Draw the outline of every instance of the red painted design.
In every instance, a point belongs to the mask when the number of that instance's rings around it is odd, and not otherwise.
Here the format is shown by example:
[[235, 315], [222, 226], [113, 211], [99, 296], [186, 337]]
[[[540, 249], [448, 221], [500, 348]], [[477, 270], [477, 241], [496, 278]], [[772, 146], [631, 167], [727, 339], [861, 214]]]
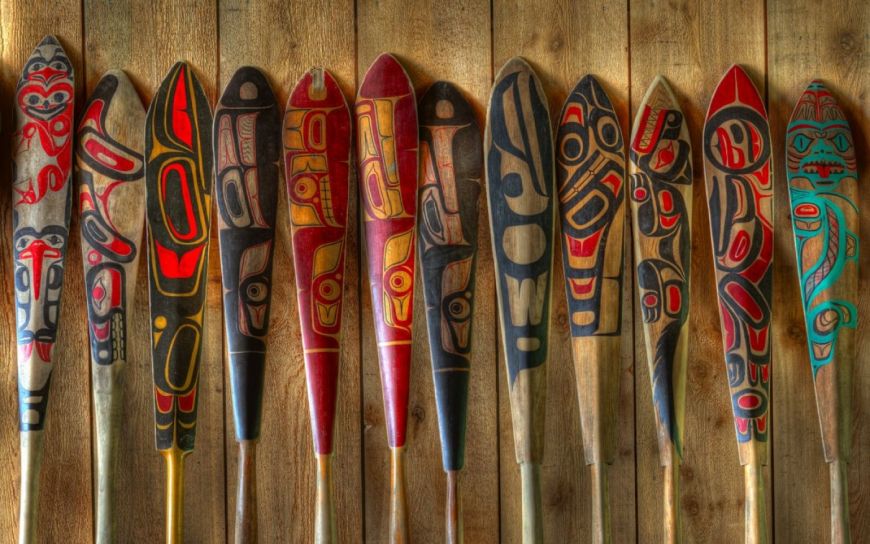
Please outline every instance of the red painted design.
[[379, 348], [379, 355], [389, 443], [394, 448], [405, 444], [411, 352], [415, 258], [415, 227], [418, 163], [418, 125], [414, 91], [404, 70], [394, 57], [384, 54], [377, 58], [364, 77], [355, 104], [358, 170], [367, 247], [369, 278], [371, 286], [375, 330]]
[[316, 89], [314, 76], [310, 71], [297, 84], [288, 101], [284, 124], [285, 168], [290, 209], [294, 264], [297, 281], [297, 295], [304, 351], [310, 413], [315, 451], [319, 454], [333, 453], [333, 436], [340, 358], [346, 227], [349, 195], [351, 130], [350, 113], [342, 92], [334, 78], [324, 70], [322, 91]]

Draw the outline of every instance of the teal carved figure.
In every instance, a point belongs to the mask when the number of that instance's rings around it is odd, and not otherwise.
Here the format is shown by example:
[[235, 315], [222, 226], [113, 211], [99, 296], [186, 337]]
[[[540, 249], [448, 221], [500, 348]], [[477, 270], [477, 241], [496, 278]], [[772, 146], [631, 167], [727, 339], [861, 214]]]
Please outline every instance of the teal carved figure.
[[820, 82], [814, 80], [800, 98], [789, 123], [787, 135], [787, 172], [790, 192], [793, 227], [802, 300], [805, 314], [810, 356], [814, 378], [820, 369], [833, 361], [838, 349], [837, 342], [841, 330], [846, 327], [855, 329], [857, 320], [857, 309], [853, 297], [857, 294], [858, 238], [857, 174], [855, 151], [849, 125], [833, 96]]

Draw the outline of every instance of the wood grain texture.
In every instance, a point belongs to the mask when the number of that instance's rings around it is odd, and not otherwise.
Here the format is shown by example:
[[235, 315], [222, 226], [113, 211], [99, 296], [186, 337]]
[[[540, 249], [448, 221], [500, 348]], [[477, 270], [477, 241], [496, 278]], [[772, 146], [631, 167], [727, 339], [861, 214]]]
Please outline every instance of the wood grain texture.
[[[826, 489], [830, 487], [813, 388], [813, 380], [800, 298], [795, 296], [800, 290], [791, 229], [791, 210], [787, 198], [776, 198], [776, 245], [774, 285], [774, 299], [781, 301], [774, 313], [773, 352], [776, 359], [773, 371], [774, 388], [773, 529], [776, 541], [833, 541], [828, 519], [832, 496]], [[775, 0], [767, 5], [767, 26], [769, 110], [773, 144], [775, 192], [784, 196], [788, 190], [785, 159], [788, 121], [800, 96], [812, 79], [819, 79], [835, 95], [852, 129], [857, 159], [859, 193], [865, 197], [862, 205], [866, 208], [866, 186], [870, 181], [868, 135], [868, 52], [870, 40], [865, 30], [870, 22], [870, 8], [863, 2], [842, 2], [833, 10], [811, 2], [792, 3]], [[851, 434], [853, 455], [847, 470], [852, 543], [870, 539], [870, 480], [867, 476], [870, 460], [861, 451], [870, 451], [870, 427], [865, 422], [870, 404], [870, 368], [865, 364], [870, 347], [867, 318], [861, 317], [854, 334], [857, 357], [852, 376], [852, 423], [842, 432]], [[863, 250], [859, 256], [858, 291], [866, 294], [870, 288], [868, 252]], [[858, 299], [857, 312], [863, 316], [870, 310], [868, 298], [864, 296]], [[862, 216], [859, 237], [866, 241], [870, 235], [870, 227]]]
[[[554, 123], [573, 83], [586, 72], [595, 74], [611, 98], [627, 142], [627, 128], [650, 81], [659, 73], [667, 77], [688, 122], [695, 166], [701, 165], [700, 137], [706, 105], [722, 73], [736, 61], [749, 68], [754, 81], [769, 87], [776, 208], [775, 301], [772, 332], [774, 367], [771, 509], [775, 542], [828, 541], [829, 476], [825, 466], [797, 287], [783, 156], [786, 123], [802, 90], [817, 76], [836, 94], [854, 131], [861, 182], [867, 182], [868, 4], [855, 0], [820, 4], [811, 0], [719, 3], [710, 1], [628, 2], [498, 0], [401, 3], [397, 0], [287, 3], [274, 0], [202, 2], [62, 1], [47, 9], [18, 0], [0, 0], [0, 163], [9, 165], [14, 86], [25, 60], [44, 33], [56, 33], [75, 64], [79, 104], [111, 67], [126, 70], [146, 105], [172, 62], [188, 59], [212, 100], [240, 65], [261, 66], [283, 105], [294, 82], [313, 65], [329, 67], [348, 98], [354, 96], [357, 79], [380, 51], [393, 51], [407, 68], [417, 93], [439, 78], [454, 81], [474, 107], [481, 125], [495, 66], [521, 53], [541, 76]], [[313, 541], [316, 462], [312, 449], [285, 195], [279, 197], [274, 300], [266, 366], [275, 378], [263, 391], [276, 415], [265, 415], [258, 449], [260, 535], [263, 541]], [[693, 238], [685, 453], [680, 501], [686, 542], [741, 541], [743, 490], [721, 367], [721, 340], [710, 278], [711, 249], [705, 236]], [[348, 232], [345, 325], [336, 424], [337, 517], [340, 541], [382, 542], [389, 469], [373, 335], [359, 338], [359, 323], [372, 330], [368, 285], [359, 286], [358, 226]], [[498, 360], [490, 244], [480, 244], [466, 459], [462, 480], [467, 542], [517, 542], [520, 473], [513, 463], [513, 441], [504, 363]], [[90, 541], [93, 527], [87, 326], [81, 266], [67, 263], [58, 350], [72, 363], [55, 365], [46, 434], [54, 437], [43, 464], [41, 532], [46, 540]], [[609, 475], [614, 542], [661, 542], [662, 479], [642, 331], [633, 327], [633, 279], [626, 274], [617, 456]], [[221, 358], [219, 259], [213, 244], [205, 349], [214, 356], [201, 366], [202, 391], [196, 452], [189, 459], [186, 536], [193, 542], [231, 542], [237, 471], [228, 374], [218, 362]], [[583, 455], [561, 266], [555, 269], [546, 435], [562, 437], [564, 445], [547, 447], [542, 471], [547, 541], [582, 542], [590, 527], [590, 476]], [[155, 543], [162, 538], [163, 464], [153, 448], [153, 410], [146, 282], [140, 280], [131, 323], [118, 484], [118, 540]], [[408, 469], [411, 534], [415, 542], [442, 542], [444, 484], [425, 327], [416, 327], [411, 374]], [[5, 475], [0, 492], [4, 504], [17, 504], [17, 464], [15, 367], [5, 365], [0, 463]], [[848, 467], [853, 542], [870, 539], [870, 466], [866, 456], [854, 455]], [[856, 364], [853, 382], [853, 452], [870, 450], [868, 365]], [[0, 300], [3, 361], [14, 361], [13, 295], [10, 286]], [[693, 232], [709, 232], [701, 169], [695, 168]], [[0, 273], [11, 278], [11, 248], [0, 236]], [[16, 509], [0, 511], [2, 534], [16, 533]], [[9, 233], [11, 220], [9, 192], [0, 191], [0, 219]], [[858, 284], [863, 293], [870, 288], [868, 252], [863, 252]], [[855, 330], [858, 354], [870, 351], [865, 322]], [[357, 202], [352, 200], [348, 224], [358, 225]], [[488, 239], [488, 220], [479, 220], [479, 238]], [[79, 236], [71, 236], [69, 253], [79, 255]], [[422, 323], [426, 308], [418, 302], [415, 319]], [[9, 183], [9, 169], [0, 168], [0, 183]], [[858, 312], [870, 310], [862, 298]]]
[[[497, 67], [516, 54], [528, 59], [540, 77], [548, 98], [554, 129], [562, 106], [578, 78], [585, 73], [594, 74], [610, 97], [622, 131], [623, 141], [627, 141], [629, 81], [628, 4], [615, 2], [563, 1], [540, 3], [496, 0], [493, 4], [493, 60]], [[588, 490], [592, 488], [592, 475], [586, 465], [582, 447], [580, 417], [576, 401], [576, 376], [571, 364], [571, 338], [566, 300], [561, 291], [564, 280], [563, 267], [555, 265], [553, 309], [548, 380], [546, 436], [563, 438], [565, 444], [546, 448], [542, 472], [546, 540], [558, 539], [560, 535], [571, 535], [568, 539], [581, 540], [591, 531], [593, 517]], [[634, 377], [633, 372], [631, 275], [626, 271], [623, 296], [623, 315], [620, 364], [619, 429], [615, 445], [616, 458], [608, 473], [613, 542], [631, 542], [635, 540]], [[513, 456], [509, 406], [503, 362], [499, 362], [499, 393], [501, 537], [504, 542], [519, 542], [519, 503], [512, 499], [520, 493], [520, 477], [509, 461]], [[560, 262], [561, 248], [557, 243], [555, 261]], [[626, 257], [630, 239], [626, 236]]]
[[[378, 54], [384, 51], [396, 53], [408, 71], [416, 91], [422, 94], [432, 82], [440, 79], [453, 81], [471, 102], [481, 127], [492, 75], [490, 57], [490, 4], [486, 1], [417, 2], [412, 11], [400, 0], [377, 1], [358, 4], [358, 77]], [[491, 543], [499, 540], [498, 519], [491, 514], [498, 501], [497, 387], [495, 301], [490, 243], [479, 243], [473, 335], [474, 345], [471, 363], [466, 456], [462, 479], [465, 538], [467, 542]], [[409, 447], [407, 452], [409, 497], [410, 533], [415, 542], [442, 542], [445, 492], [431, 367], [425, 326], [415, 327], [411, 368]], [[370, 542], [385, 542], [385, 499], [389, 483], [382, 402], [373, 337], [369, 334], [362, 337], [362, 351], [365, 362], [362, 368], [363, 403], [364, 479], [367, 498], [365, 502], [365, 538]], [[361, 289], [363, 330], [371, 330], [371, 302], [366, 289]], [[489, 238], [485, 199], [481, 198], [478, 239], [485, 242]], [[414, 320], [421, 325], [425, 319], [425, 304], [417, 303]], [[415, 297], [422, 301], [422, 284], [415, 285]]]
[[[296, 282], [292, 260], [289, 209], [286, 190], [279, 190], [277, 223], [277, 243], [274, 256], [273, 299], [282, 303], [273, 305], [266, 365], [272, 379], [265, 384], [264, 397], [271, 407], [262, 424], [261, 439], [257, 449], [259, 481], [259, 535], [262, 542], [283, 541], [312, 542], [315, 534], [314, 503], [317, 466], [312, 445], [303, 350], [296, 294]], [[220, 39], [217, 43], [222, 85], [240, 65], [260, 66], [270, 79], [280, 105], [286, 104], [294, 84], [311, 66], [324, 65], [335, 76], [347, 100], [356, 93], [354, 7], [353, 1], [288, 3], [280, 1], [244, 2], [233, 0], [222, 0], [219, 4]], [[345, 273], [345, 292], [342, 323], [342, 356], [339, 374], [335, 430], [335, 480], [337, 526], [339, 542], [353, 541], [362, 533], [363, 519], [359, 506], [363, 494], [361, 470], [353, 459], [361, 459], [359, 326], [361, 310], [359, 304], [359, 239], [357, 198], [349, 201]], [[235, 511], [235, 485], [232, 481], [227, 484], [228, 512]], [[227, 474], [236, 474], [235, 457], [227, 455]], [[234, 452], [235, 444], [227, 426], [227, 449]], [[348, 191], [357, 195], [356, 178], [352, 175]], [[266, 476], [276, 472], [284, 475], [280, 481]]]

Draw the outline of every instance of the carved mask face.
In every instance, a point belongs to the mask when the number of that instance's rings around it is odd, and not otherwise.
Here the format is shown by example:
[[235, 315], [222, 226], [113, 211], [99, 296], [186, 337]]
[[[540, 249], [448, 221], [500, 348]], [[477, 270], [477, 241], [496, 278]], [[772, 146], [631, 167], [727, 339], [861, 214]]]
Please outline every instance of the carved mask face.
[[27, 345], [28, 355], [35, 341], [38, 352], [44, 361], [50, 361], [50, 349], [55, 339], [63, 275], [63, 250], [66, 240], [66, 233], [61, 226], [49, 226], [40, 231], [27, 227], [18, 230], [14, 235], [15, 280], [16, 304], [19, 315], [18, 343], [23, 347]]
[[45, 122], [49, 121], [59, 113], [63, 111], [72, 99], [73, 89], [69, 81], [72, 69], [70, 62], [59, 46], [55, 45], [45, 45], [40, 47], [24, 68], [22, 79], [27, 82], [18, 90], [18, 99], [19, 105], [31, 118]]

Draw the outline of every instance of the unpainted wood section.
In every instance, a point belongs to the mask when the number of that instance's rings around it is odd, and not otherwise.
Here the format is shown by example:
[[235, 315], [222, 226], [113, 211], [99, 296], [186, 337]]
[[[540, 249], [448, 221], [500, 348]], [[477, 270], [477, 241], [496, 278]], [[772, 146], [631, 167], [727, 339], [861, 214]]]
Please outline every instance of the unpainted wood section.
[[[702, 486], [710, 482], [698, 479], [696, 475], [704, 470], [704, 455], [715, 451], [736, 452], [721, 346], [710, 245], [710, 232], [704, 186], [704, 171], [700, 135], [704, 125], [705, 105], [712, 88], [705, 89], [701, 79], [700, 8], [696, 2], [683, 0], [667, 8], [640, 1], [631, 2], [631, 102], [632, 118], [636, 115], [645, 92], [657, 75], [664, 75], [672, 89], [686, 118], [692, 149], [693, 178], [691, 270], [689, 284], [689, 356], [687, 366], [685, 431], [678, 503], [686, 542], [710, 542], [716, 534], [704, 528], [715, 518], [721, 518], [722, 511], [715, 494], [706, 499]], [[659, 459], [649, 368], [645, 349], [640, 309], [636, 308], [634, 317], [637, 324], [635, 333], [637, 486], [637, 542], [663, 542], [663, 493], [664, 475]], [[742, 488], [738, 479], [731, 502], [740, 500]], [[699, 417], [708, 422], [708, 427], [696, 425]], [[720, 442], [709, 442], [712, 430]]]
[[[483, 0], [416, 3], [411, 10], [405, 1], [392, 0], [376, 3], [361, 2], [358, 6], [358, 79], [380, 52], [393, 52], [408, 72], [418, 99], [435, 80], [448, 80], [456, 85], [475, 110], [482, 130], [484, 125], [484, 111], [492, 75], [490, 60], [490, 4]], [[496, 314], [493, 269], [485, 195], [481, 191], [477, 268], [465, 463], [460, 482], [466, 542], [498, 542], [498, 468], [496, 362]], [[406, 462], [410, 534], [414, 542], [443, 542], [445, 527], [446, 478], [443, 472], [420, 271], [415, 289], [413, 356], [411, 374]], [[365, 526], [367, 542], [385, 542], [387, 534], [389, 485], [388, 452], [370, 297], [366, 277], [363, 273], [361, 294], [364, 451]]]
[[[272, 297], [261, 436], [257, 449], [259, 540], [263, 542], [313, 542], [316, 463], [312, 440], [292, 255], [289, 212], [282, 151], [280, 184], [272, 284]], [[324, 66], [335, 76], [348, 99], [355, 91], [353, 2], [346, 0], [319, 7], [313, 3], [257, 2], [219, 1], [220, 41], [220, 86], [221, 90], [240, 66], [257, 66], [267, 74], [282, 113], [294, 84], [313, 66]], [[359, 397], [359, 276], [356, 178], [351, 176], [342, 332], [343, 349], [340, 370], [333, 477], [339, 543], [355, 541], [362, 532], [361, 499], [363, 495], [359, 463], [361, 458]], [[226, 393], [227, 527], [230, 542], [234, 531], [237, 484], [238, 451], [233, 424], [230, 382], [226, 372]]]
[[[868, 46], [870, 42], [866, 30], [870, 22], [870, 8], [864, 2], [846, 1], [836, 7], [810, 2], [797, 3], [775, 0], [768, 3], [768, 63], [769, 109], [772, 132], [776, 199], [776, 245], [774, 287], [776, 305], [773, 341], [774, 418], [773, 479], [776, 486], [773, 507], [775, 536], [778, 542], [828, 542], [830, 538], [829, 476], [823, 453], [802, 311], [798, 291], [798, 285], [785, 170], [785, 135], [789, 118], [800, 95], [812, 79], [820, 78], [833, 93], [846, 114], [854, 136], [859, 170], [859, 196], [865, 198], [861, 209], [866, 209], [867, 186], [870, 182], [868, 138]], [[866, 476], [870, 462], [870, 428], [861, 419], [870, 405], [870, 369], [867, 364], [870, 347], [866, 324], [870, 303], [865, 296], [858, 298], [859, 324], [856, 332], [857, 356], [853, 369], [852, 461], [849, 472], [852, 542], [863, 542], [870, 538], [870, 479]], [[866, 250], [870, 229], [866, 217], [860, 217], [862, 245], [859, 266], [859, 293], [867, 293], [870, 286], [870, 261]]]
[[[45, 427], [44, 457], [39, 485], [38, 534], [39, 541], [87, 541], [92, 538], [93, 520], [91, 480], [89, 347], [86, 328], [80, 240], [77, 235], [79, 222], [73, 213], [64, 276], [63, 297]], [[17, 81], [24, 64], [44, 35], [54, 33], [74, 65], [76, 113], [85, 99], [84, 92], [81, 47], [81, 15], [78, 2], [60, 1], [49, 10], [18, 2], [5, 0], [0, 3], [0, 124], [0, 193], [0, 219], [3, 233], [0, 237], [0, 277], [4, 278], [0, 303], [0, 353], [4, 362], [0, 436], [3, 446], [0, 452], [0, 463], [4, 476], [0, 500], [5, 505], [0, 516], [0, 525], [7, 536], [17, 534], [19, 502], [19, 448], [16, 353], [17, 349], [11, 240], [12, 215], [10, 153], [14, 127], [13, 110]]]
[[[495, 1], [493, 17], [493, 64], [496, 71], [512, 56], [519, 55], [529, 61], [541, 80], [548, 99], [551, 119], [555, 129], [564, 100], [579, 78], [586, 73], [594, 74], [610, 96], [622, 127], [624, 140], [628, 142], [628, 17], [626, 4], [564, 1], [547, 3]], [[561, 245], [557, 226], [554, 247], [552, 318], [549, 348], [546, 429], [546, 444], [542, 474], [545, 541], [553, 542], [581, 542], [591, 538], [591, 476], [584, 459], [562, 267]], [[622, 356], [618, 362], [622, 369], [618, 420], [617, 459], [609, 468], [610, 513], [613, 542], [633, 542], [635, 538], [634, 463], [634, 379], [632, 371], [631, 275], [628, 266], [624, 283]], [[515, 460], [507, 382], [503, 354], [499, 353], [498, 367], [500, 451], [500, 523], [503, 542], [519, 542], [521, 533], [520, 472]], [[626, 251], [630, 239], [626, 234]]]
[[[103, 0], [88, 0], [84, 3], [85, 29], [85, 61], [88, 89], [92, 89], [105, 71], [111, 68], [124, 69], [130, 77], [147, 107], [161, 81], [176, 60], [187, 60], [193, 68], [213, 107], [216, 97], [217, 69], [215, 51], [217, 36], [216, 11], [214, 5], [192, 2], [146, 1], [114, 2]], [[116, 498], [117, 537], [119, 541], [157, 542], [163, 539], [165, 472], [164, 461], [155, 449], [153, 390], [148, 302], [147, 258], [142, 258], [132, 324], [129, 332], [128, 363], [126, 370]], [[184, 530], [186, 542], [221, 542], [225, 536], [224, 438], [221, 289], [216, 223], [213, 222], [206, 301], [205, 334], [200, 368], [196, 447], [186, 461]], [[78, 308], [83, 321], [85, 314], [83, 305]]]

